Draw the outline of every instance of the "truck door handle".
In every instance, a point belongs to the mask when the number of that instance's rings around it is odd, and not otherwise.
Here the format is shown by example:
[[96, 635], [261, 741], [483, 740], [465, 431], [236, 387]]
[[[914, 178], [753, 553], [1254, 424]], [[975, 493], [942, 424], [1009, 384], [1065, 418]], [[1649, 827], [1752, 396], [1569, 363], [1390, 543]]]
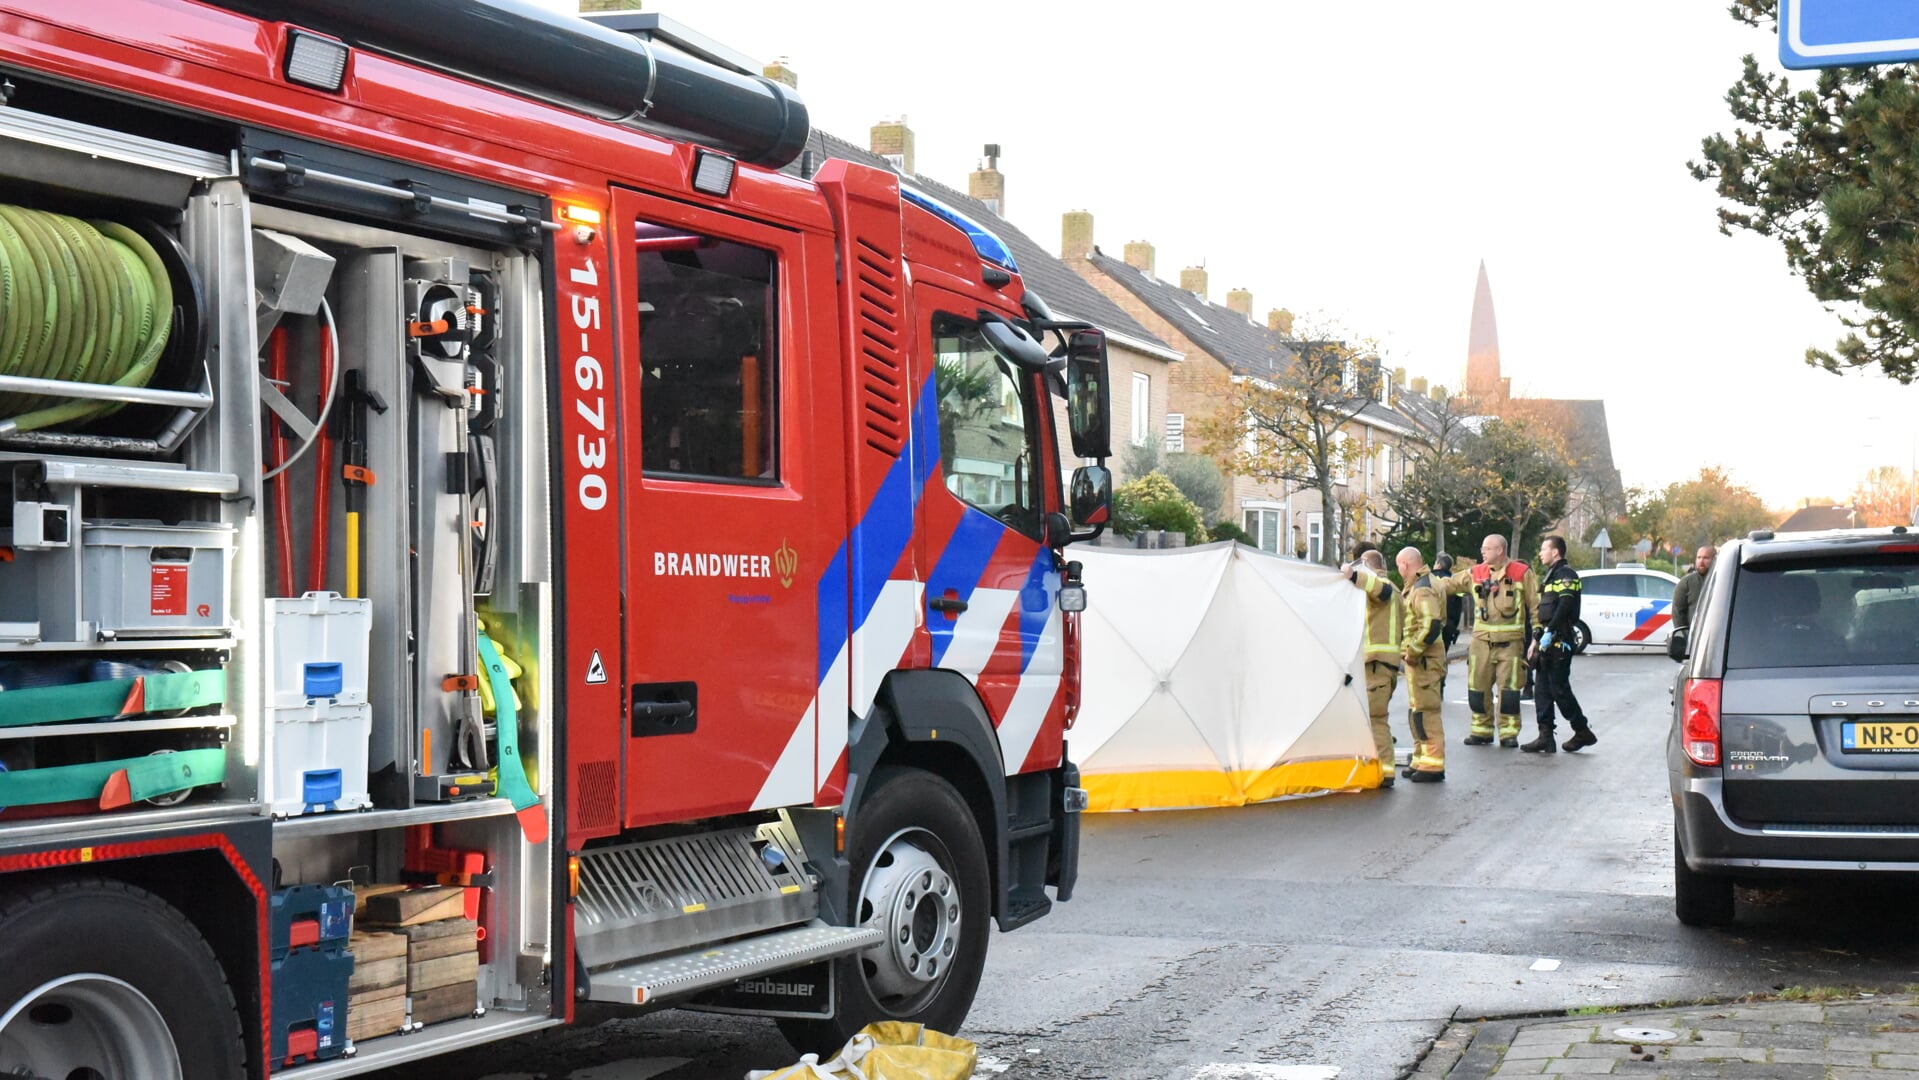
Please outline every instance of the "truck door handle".
[[696, 730], [698, 724], [697, 685], [691, 681], [632, 685], [630, 698], [631, 734], [635, 737], [690, 734]]
[[955, 615], [965, 612], [968, 608], [967, 602], [953, 597], [938, 597], [929, 601], [929, 606], [934, 610], [950, 615]]

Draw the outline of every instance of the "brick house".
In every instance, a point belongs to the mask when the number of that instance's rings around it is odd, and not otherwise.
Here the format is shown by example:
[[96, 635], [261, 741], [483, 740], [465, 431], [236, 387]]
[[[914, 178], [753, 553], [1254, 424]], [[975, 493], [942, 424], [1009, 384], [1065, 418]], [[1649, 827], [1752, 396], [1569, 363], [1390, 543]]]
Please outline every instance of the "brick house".
[[[1155, 250], [1146, 242], [1128, 243], [1123, 261], [1104, 254], [1093, 242], [1091, 215], [1076, 211], [1064, 217], [1062, 259], [1159, 339], [1188, 358], [1172, 372], [1166, 429], [1180, 433], [1225, 405], [1235, 380], [1272, 379], [1292, 362], [1298, 342], [1289, 335], [1290, 316], [1274, 310], [1263, 324], [1254, 319], [1251, 292], [1231, 290], [1224, 305], [1210, 302], [1205, 269], [1185, 268], [1177, 286], [1154, 276]], [[1395, 378], [1374, 378], [1381, 399], [1368, 403], [1344, 431], [1362, 447], [1346, 476], [1335, 478], [1335, 512], [1351, 517], [1351, 537], [1378, 539], [1392, 524], [1382, 516], [1385, 489], [1406, 469], [1399, 442], [1413, 432], [1412, 422], [1389, 407], [1399, 381]], [[1261, 549], [1322, 561], [1337, 530], [1318, 492], [1231, 475], [1229, 500], [1238, 522]]]

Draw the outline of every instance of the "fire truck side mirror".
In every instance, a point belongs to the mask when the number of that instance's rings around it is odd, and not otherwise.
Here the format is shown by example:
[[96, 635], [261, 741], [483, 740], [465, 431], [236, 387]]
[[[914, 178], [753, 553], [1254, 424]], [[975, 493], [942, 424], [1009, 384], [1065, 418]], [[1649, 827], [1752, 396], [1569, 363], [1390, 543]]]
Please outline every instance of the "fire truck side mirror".
[[1072, 533], [1071, 539], [1077, 541], [1091, 540], [1101, 534], [1109, 520], [1112, 497], [1112, 473], [1103, 466], [1083, 466], [1074, 471], [1070, 489], [1070, 508], [1073, 525], [1088, 528]]
[[1046, 370], [1049, 358], [1043, 346], [1023, 329], [1001, 318], [983, 319], [980, 329], [986, 342], [997, 354], [1023, 371], [1036, 372]]
[[1110, 396], [1105, 335], [1096, 328], [1073, 331], [1068, 340], [1066, 361], [1067, 409], [1074, 454], [1082, 458], [1103, 460], [1110, 455]]
[[1058, 549], [1072, 541], [1072, 526], [1066, 514], [1056, 511], [1045, 513], [1042, 521], [1043, 533], [1042, 546]]

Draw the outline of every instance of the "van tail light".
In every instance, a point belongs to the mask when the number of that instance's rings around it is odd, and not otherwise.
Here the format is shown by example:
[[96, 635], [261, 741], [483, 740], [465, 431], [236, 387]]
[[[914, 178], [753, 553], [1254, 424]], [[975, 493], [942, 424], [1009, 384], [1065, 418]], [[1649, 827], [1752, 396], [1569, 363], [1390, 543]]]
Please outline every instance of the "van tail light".
[[1689, 679], [1685, 685], [1681, 735], [1685, 754], [1695, 765], [1716, 766], [1721, 763], [1721, 682], [1717, 679]]

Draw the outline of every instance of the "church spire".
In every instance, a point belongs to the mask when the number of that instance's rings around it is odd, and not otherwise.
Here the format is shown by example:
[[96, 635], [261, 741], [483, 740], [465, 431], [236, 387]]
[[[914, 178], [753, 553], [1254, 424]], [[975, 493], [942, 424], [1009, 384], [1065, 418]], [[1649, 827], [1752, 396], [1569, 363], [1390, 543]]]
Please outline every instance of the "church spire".
[[1467, 363], [1466, 394], [1479, 401], [1502, 400], [1509, 396], [1510, 380], [1502, 378], [1495, 318], [1486, 268], [1483, 259], [1479, 265], [1471, 318]]

